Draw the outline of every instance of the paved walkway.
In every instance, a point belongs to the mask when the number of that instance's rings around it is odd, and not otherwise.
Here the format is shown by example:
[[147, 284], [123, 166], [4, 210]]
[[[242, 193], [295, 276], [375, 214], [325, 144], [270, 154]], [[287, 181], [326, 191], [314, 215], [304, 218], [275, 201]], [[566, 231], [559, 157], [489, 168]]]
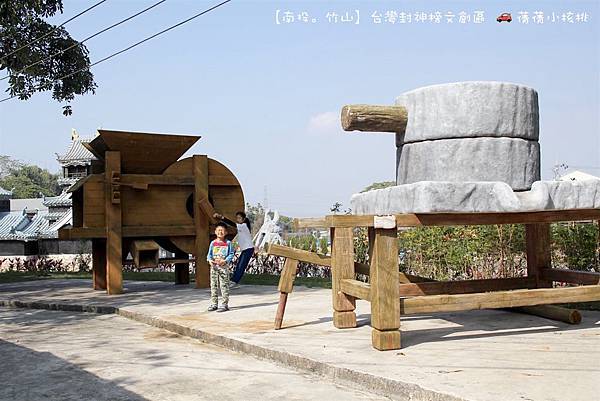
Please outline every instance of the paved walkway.
[[28, 303], [38, 302], [38, 307], [47, 307], [54, 303], [63, 307], [109, 310], [115, 307], [122, 316], [225, 347], [360, 385], [366, 389], [402, 399], [433, 400], [485, 400], [494, 401], [519, 400], [596, 401], [600, 389], [600, 312], [583, 312], [583, 324], [574, 326], [537, 317], [496, 310], [414, 315], [402, 319], [402, 351], [379, 352], [370, 347], [369, 304], [360, 300], [357, 305], [359, 328], [338, 330], [331, 325], [330, 290], [297, 287], [289, 298], [283, 330], [274, 331], [272, 327], [278, 296], [275, 287], [247, 286], [232, 292], [231, 311], [223, 314], [207, 313], [208, 291], [164, 283], [126, 282], [126, 294], [114, 296], [91, 290], [89, 280], [54, 280], [0, 285], [0, 303], [17, 300]]
[[69, 401], [109, 401], [126, 400], [130, 401], [253, 400], [383, 400], [384, 398], [362, 391], [337, 385], [316, 375], [304, 373], [266, 361], [187, 338], [115, 315], [39, 310], [24, 310], [0, 308], [0, 353], [2, 361], [0, 372], [0, 399], [18, 401], [58, 400]]

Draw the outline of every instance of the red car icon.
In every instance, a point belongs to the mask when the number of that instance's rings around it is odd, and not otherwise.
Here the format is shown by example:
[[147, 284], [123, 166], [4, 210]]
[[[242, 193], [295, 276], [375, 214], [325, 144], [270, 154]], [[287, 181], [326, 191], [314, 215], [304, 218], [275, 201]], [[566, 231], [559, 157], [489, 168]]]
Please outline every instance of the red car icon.
[[498, 23], [505, 21], [510, 23], [512, 21], [512, 17], [510, 13], [501, 13], [497, 18], [497, 22], [500, 22]]

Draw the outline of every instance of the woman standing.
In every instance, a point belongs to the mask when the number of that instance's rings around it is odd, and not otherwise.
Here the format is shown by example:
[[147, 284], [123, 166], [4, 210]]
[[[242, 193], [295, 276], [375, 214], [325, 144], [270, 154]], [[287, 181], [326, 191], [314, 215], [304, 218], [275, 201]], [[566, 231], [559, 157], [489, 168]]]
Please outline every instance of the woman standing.
[[234, 225], [237, 229], [237, 242], [241, 251], [241, 253], [238, 259], [231, 281], [231, 288], [239, 288], [239, 283], [254, 253], [254, 247], [252, 241], [250, 222], [244, 211], [238, 211], [236, 214], [236, 223], [218, 213], [214, 213], [214, 217], [233, 227]]

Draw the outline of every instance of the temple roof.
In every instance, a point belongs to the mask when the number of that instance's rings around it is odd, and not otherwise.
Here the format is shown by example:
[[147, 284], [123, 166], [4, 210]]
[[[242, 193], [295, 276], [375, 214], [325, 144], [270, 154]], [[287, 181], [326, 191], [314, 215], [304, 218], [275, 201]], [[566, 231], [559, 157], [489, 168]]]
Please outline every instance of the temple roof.
[[24, 241], [35, 240], [41, 238], [58, 238], [58, 229], [72, 222], [72, 212], [69, 210], [56, 213], [52, 217], [53, 221], [51, 224], [48, 218], [50, 214], [46, 211], [37, 211], [35, 214], [31, 213], [29, 217], [26, 209], [22, 211], [0, 212], [0, 240], [17, 240]]
[[43, 204], [49, 208], [56, 207], [69, 207], [73, 204], [71, 198], [72, 194], [69, 192], [64, 192], [59, 195], [51, 197], [44, 197]]
[[57, 153], [57, 158], [58, 162], [64, 165], [85, 165], [90, 164], [91, 160], [95, 159], [94, 155], [90, 151], [86, 149], [83, 143], [88, 143], [92, 139], [78, 138], [72, 141], [68, 149], [61, 155]]

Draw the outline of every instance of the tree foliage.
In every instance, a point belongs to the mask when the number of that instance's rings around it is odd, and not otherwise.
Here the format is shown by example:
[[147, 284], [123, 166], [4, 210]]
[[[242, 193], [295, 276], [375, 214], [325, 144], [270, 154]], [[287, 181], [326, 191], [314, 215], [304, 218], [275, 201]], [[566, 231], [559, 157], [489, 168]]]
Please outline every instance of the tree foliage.
[[[82, 95], [89, 92], [94, 93], [96, 86], [91, 71], [87, 48], [73, 39], [64, 27], [58, 27], [43, 20], [63, 11], [62, 0], [2, 0], [0, 4], [0, 71], [8, 72], [10, 77], [8, 81], [9, 87], [7, 91], [12, 96], [16, 96], [22, 100], [28, 100], [35, 92], [52, 91], [52, 96], [56, 101], [69, 103], [76, 95]], [[70, 115], [72, 110], [68, 104], [63, 107], [63, 114]], [[40, 37], [44, 37], [27, 47], [26, 45]], [[24, 69], [28, 66], [35, 63], [39, 64]]]
[[46, 170], [34, 165], [28, 165], [11, 159], [7, 156], [0, 156], [0, 187], [9, 190], [13, 189], [13, 197], [17, 199], [20, 198], [36, 198], [43, 194], [47, 196], [53, 196], [58, 194], [60, 190], [58, 183], [58, 175], [50, 173]]

